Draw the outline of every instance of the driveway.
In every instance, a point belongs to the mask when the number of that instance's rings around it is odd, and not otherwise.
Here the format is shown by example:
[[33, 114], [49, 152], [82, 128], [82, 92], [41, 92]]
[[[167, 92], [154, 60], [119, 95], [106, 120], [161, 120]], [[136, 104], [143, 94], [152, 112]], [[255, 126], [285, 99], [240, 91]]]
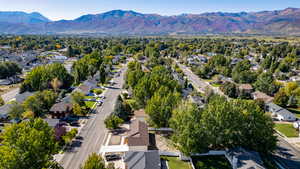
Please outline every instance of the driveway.
[[280, 137], [278, 137], [278, 144], [277, 142], [278, 147], [273, 157], [276, 161], [280, 163], [285, 169], [299, 169], [300, 167], [300, 151], [291, 145], [282, 138]]
[[5, 103], [6, 103], [15, 98], [18, 93], [19, 93], [20, 89], [21, 88], [17, 88], [13, 89], [6, 93], [1, 96], [3, 99]]

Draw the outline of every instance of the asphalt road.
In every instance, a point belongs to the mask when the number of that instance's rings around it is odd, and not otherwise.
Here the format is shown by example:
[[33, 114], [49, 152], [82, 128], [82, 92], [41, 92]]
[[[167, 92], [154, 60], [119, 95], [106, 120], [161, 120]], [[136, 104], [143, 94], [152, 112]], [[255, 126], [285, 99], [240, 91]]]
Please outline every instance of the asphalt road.
[[195, 74], [187, 67], [179, 63], [177, 63], [178, 65], [182, 70], [187, 77], [188, 79], [199, 92], [204, 93], [205, 93], [207, 88], [209, 88], [213, 90], [215, 94], [216, 93], [222, 95], [224, 95], [222, 91], [219, 90], [219, 88], [216, 88], [212, 86], [206, 82], [201, 79]]
[[[296, 149], [282, 138], [278, 136], [278, 147], [273, 157], [283, 168], [288, 169], [300, 169], [300, 150]], [[214, 90], [214, 92], [220, 94], [220, 95], [224, 95], [219, 89], [215, 88], [214, 88], [201, 79], [196, 75], [187, 67], [178, 63], [179, 67], [183, 70], [184, 73], [192, 83], [195, 88], [199, 91], [204, 93], [206, 88], [208, 87]]]
[[291, 145], [282, 138], [280, 137], [278, 137], [278, 147], [275, 154], [273, 156], [276, 161], [281, 164], [281, 166], [285, 168], [286, 169], [300, 169], [300, 151]]
[[81, 165], [85, 162], [89, 155], [94, 152], [98, 153], [101, 147], [101, 145], [105, 137], [107, 131], [105, 127], [104, 122], [105, 118], [113, 112], [115, 103], [117, 99], [117, 97], [121, 92], [122, 87], [124, 82], [124, 76], [127, 68], [122, 68], [120, 76], [114, 78], [115, 85], [108, 89], [105, 94], [106, 98], [102, 106], [101, 107], [97, 107], [95, 115], [90, 116], [90, 118], [82, 129], [79, 135], [83, 138], [80, 140], [76, 140], [76, 141], [73, 147], [70, 151], [66, 152], [62, 159], [59, 163], [66, 169], [79, 169]]

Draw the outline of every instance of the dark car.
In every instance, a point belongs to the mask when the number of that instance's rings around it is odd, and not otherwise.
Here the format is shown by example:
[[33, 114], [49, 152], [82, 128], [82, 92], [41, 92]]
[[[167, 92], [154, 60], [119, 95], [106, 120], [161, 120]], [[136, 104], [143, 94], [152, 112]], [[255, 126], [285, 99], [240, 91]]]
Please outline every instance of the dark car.
[[79, 127], [80, 126], [78, 121], [73, 121], [69, 123], [71, 126]]
[[78, 117], [65, 117], [60, 120], [62, 121], [66, 121], [64, 122], [70, 123], [76, 121], [78, 121]]
[[116, 154], [111, 154], [109, 155], [105, 155], [106, 162], [107, 161], [111, 161], [120, 160], [121, 158], [121, 156]]

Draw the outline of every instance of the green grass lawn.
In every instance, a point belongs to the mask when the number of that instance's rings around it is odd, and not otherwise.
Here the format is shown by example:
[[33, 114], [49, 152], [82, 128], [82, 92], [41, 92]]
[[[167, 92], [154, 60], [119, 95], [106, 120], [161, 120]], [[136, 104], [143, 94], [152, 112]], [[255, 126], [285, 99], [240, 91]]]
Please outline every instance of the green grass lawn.
[[275, 124], [275, 129], [277, 130], [283, 134], [287, 137], [297, 137], [299, 136], [299, 132], [294, 128], [292, 124]]
[[220, 87], [221, 85], [222, 84], [217, 84], [213, 83], [212, 85], [211, 83], [211, 86], [216, 87]]
[[89, 101], [85, 101], [85, 103], [86, 107], [91, 108], [93, 107], [96, 102]]
[[[85, 101], [85, 103], [86, 107], [90, 108], [94, 107], [92, 106], [97, 102], [89, 101]], [[85, 99], [92, 99], [95, 97], [91, 96], [85, 96]]]
[[162, 156], [161, 158], [167, 161], [169, 168], [170, 169], [190, 169], [192, 168], [188, 162], [181, 161], [178, 157], [172, 157]]
[[287, 108], [290, 112], [294, 113], [297, 118], [300, 118], [300, 108]]
[[196, 169], [230, 169], [232, 168], [228, 160], [227, 160], [225, 156], [203, 156], [199, 157], [192, 157], [192, 160], [194, 165]]

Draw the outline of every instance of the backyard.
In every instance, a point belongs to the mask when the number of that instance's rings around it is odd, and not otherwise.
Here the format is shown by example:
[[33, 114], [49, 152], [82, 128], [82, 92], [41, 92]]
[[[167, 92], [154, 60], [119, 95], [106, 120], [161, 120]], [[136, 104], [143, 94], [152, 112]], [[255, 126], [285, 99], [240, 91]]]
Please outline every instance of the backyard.
[[229, 162], [225, 156], [202, 156], [200, 157], [192, 157], [192, 160], [195, 167], [195, 169], [230, 169], [232, 168]]
[[283, 134], [287, 137], [297, 137], [299, 136], [299, 132], [293, 127], [293, 124], [284, 124], [276, 123], [275, 125], [275, 129], [279, 131], [279, 132]]
[[161, 158], [164, 160], [166, 160], [168, 164], [169, 168], [170, 169], [192, 169], [191, 164], [190, 166], [189, 162], [186, 162], [182, 161], [177, 157], [172, 157], [162, 156]]

